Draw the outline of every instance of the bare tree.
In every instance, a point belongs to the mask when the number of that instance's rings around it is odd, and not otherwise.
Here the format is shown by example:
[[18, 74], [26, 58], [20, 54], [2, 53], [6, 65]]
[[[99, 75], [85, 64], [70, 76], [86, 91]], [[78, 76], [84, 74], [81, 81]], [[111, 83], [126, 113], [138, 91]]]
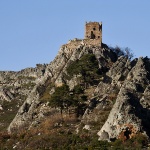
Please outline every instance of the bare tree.
[[127, 57], [130, 61], [134, 56], [134, 55], [130, 48], [127, 47], [123, 48], [122, 48], [118, 46], [114, 47], [109, 47], [110, 49], [116, 53], [118, 57], [123, 56]]
[[124, 49], [125, 55], [125, 57], [126, 55], [128, 59], [131, 60], [134, 56], [134, 55], [131, 50], [131, 49], [127, 47]]

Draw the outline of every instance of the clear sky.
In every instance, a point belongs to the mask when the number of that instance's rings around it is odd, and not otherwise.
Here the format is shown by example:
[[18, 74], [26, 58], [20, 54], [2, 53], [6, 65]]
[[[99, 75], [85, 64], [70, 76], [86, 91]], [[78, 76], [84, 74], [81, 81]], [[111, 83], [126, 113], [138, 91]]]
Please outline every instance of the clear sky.
[[53, 60], [57, 53], [61, 45], [67, 43], [69, 39], [80, 38], [84, 38], [84, 26], [86, 21], [95, 21], [103, 23], [103, 43], [112, 46], [129, 47], [134, 53], [136, 57], [145, 56], [150, 56], [150, 0], [77, 0], [73, 1], [69, 0], [0, 0], [0, 66], [0, 70], [12, 70], [17, 71], [23, 69], [27, 67], [35, 67], [39, 63], [48, 63]]

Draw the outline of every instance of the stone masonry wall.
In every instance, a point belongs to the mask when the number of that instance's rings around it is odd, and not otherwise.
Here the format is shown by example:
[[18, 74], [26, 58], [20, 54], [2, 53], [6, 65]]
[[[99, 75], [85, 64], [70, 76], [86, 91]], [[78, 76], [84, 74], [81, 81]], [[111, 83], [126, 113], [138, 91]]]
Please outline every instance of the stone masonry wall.
[[86, 23], [85, 28], [85, 39], [97, 39], [97, 42], [99, 40], [100, 45], [102, 42], [102, 23], [94, 22], [88, 22], [90, 23]]

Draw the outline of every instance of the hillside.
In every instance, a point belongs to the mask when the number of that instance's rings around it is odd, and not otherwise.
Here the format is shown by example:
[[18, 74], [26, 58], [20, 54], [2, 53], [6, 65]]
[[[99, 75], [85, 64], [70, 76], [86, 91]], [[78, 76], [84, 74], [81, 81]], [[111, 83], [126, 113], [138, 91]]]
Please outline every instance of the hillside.
[[99, 45], [94, 43], [94, 39], [84, 40], [75, 39], [70, 41], [66, 44], [61, 46], [57, 55], [53, 61], [46, 65], [39, 65], [35, 68], [28, 68], [18, 72], [0, 72], [0, 81], [1, 85], [0, 100], [0, 118], [1, 122], [0, 127], [1, 131], [0, 135], [1, 149], [76, 149], [118, 149], [141, 149], [148, 146], [150, 131], [149, 127], [150, 123], [150, 105], [149, 101], [150, 97], [150, 88], [149, 84], [150, 80], [150, 59], [146, 57], [142, 57], [131, 60], [128, 54], [126, 55], [120, 51], [120, 53], [104, 44]]

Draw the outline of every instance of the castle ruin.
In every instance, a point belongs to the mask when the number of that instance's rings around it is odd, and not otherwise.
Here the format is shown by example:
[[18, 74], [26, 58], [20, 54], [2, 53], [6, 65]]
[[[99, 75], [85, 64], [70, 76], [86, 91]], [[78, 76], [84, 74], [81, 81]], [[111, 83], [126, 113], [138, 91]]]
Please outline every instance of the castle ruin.
[[82, 44], [83, 45], [95, 46], [99, 46], [102, 47], [102, 22], [98, 23], [100, 22], [86, 22], [85, 27], [85, 35], [84, 39], [78, 39], [76, 38], [72, 40], [68, 40], [70, 41], [66, 44], [62, 46], [64, 46], [69, 47], [67, 48], [73, 49], [77, 47], [77, 46]]

